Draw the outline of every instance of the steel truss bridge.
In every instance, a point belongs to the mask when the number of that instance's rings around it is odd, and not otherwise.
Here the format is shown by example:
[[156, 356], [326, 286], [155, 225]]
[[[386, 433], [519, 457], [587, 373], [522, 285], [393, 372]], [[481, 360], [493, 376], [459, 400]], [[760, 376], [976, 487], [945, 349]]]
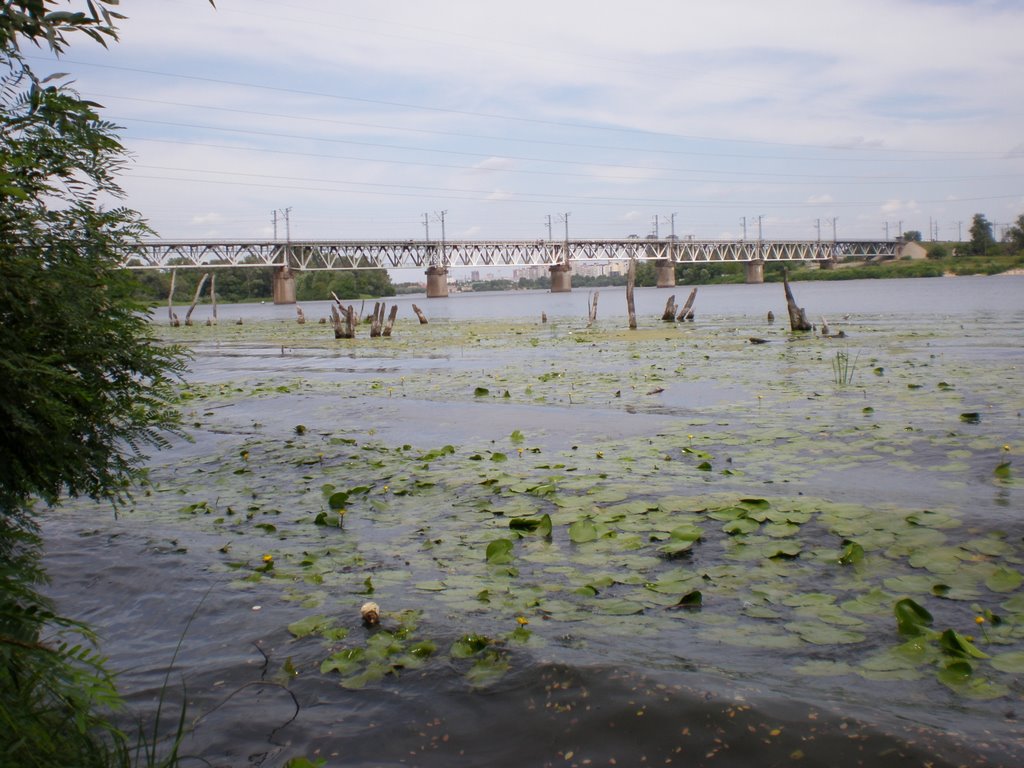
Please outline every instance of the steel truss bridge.
[[292, 270], [327, 270], [477, 267], [526, 267], [636, 260], [689, 263], [720, 262], [838, 261], [848, 257], [866, 258], [897, 255], [900, 242], [892, 240], [792, 241], [767, 240], [656, 240], [631, 238], [615, 240], [521, 241], [381, 241], [309, 240], [288, 241], [228, 240], [190, 241], [160, 240], [144, 241], [124, 257], [123, 266], [130, 269], [210, 268], [231, 267], [286, 267]]

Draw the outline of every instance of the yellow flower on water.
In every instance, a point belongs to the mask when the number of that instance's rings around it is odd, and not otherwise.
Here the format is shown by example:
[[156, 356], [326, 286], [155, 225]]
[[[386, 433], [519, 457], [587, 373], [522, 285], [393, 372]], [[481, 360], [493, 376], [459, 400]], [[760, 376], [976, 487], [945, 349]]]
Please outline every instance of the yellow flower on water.
[[985, 620], [986, 619], [982, 616], [977, 616], [975, 619], [975, 623], [979, 625], [980, 625], [984, 624]]
[[1011, 446], [1009, 444], [1005, 444], [1002, 446], [1002, 450], [1008, 452], [1011, 450]]
[[596, 454], [596, 458], [600, 459], [604, 457], [603, 451], [597, 451]]
[[528, 624], [529, 624], [529, 620], [522, 616], [518, 616], [517, 618], [516, 616], [516, 621], [519, 626], [524, 626]]
[[273, 561], [273, 556], [270, 554], [267, 554], [263, 555], [262, 559], [264, 563], [269, 563]]
[[389, 491], [389, 487], [388, 485], [384, 485], [382, 489], [383, 492], [386, 493]]
[[523, 454], [523, 450], [525, 450], [521, 447], [517, 448], [518, 455], [521, 457]]

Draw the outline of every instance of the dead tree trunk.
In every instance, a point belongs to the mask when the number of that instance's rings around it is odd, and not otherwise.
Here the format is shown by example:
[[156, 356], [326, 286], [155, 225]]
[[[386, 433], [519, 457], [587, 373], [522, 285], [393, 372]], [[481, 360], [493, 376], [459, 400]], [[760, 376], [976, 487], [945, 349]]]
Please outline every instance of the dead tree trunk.
[[599, 291], [596, 291], [588, 295], [588, 321], [587, 326], [590, 327], [596, 320], [599, 295]]
[[216, 272], [212, 272], [210, 280], [210, 294], [212, 309], [212, 318], [208, 325], [216, 325], [218, 320], [217, 311], [217, 304], [215, 282]]
[[172, 269], [171, 274], [171, 278], [168, 297], [168, 308], [169, 322], [172, 327], [180, 327], [180, 321], [173, 309], [173, 297], [175, 288], [176, 274], [176, 270]]
[[420, 324], [427, 324], [428, 320], [422, 311], [416, 304], [412, 304], [412, 308], [419, 320]]
[[673, 322], [675, 319], [676, 310], [675, 295], [669, 297], [666, 303], [662, 318], [663, 321], [668, 322]]
[[392, 333], [392, 329], [398, 314], [398, 305], [394, 304], [391, 309], [381, 335], [386, 337], [390, 337]]
[[352, 305], [349, 305], [347, 309], [346, 324], [347, 338], [355, 338], [356, 334], [356, 328], [358, 321], [358, 316]]
[[371, 338], [380, 337], [382, 330], [383, 319], [384, 313], [384, 305], [380, 302], [375, 302], [371, 321], [370, 336]]
[[791, 331], [812, 331], [812, 325], [807, 319], [805, 311], [797, 305], [788, 282], [787, 276], [784, 276], [784, 287], [791, 327]]
[[192, 303], [186, 315], [185, 322], [186, 326], [192, 326], [191, 316], [195, 308], [198, 303], [201, 292], [207, 280], [210, 276], [209, 272], [204, 274], [196, 288]]
[[692, 309], [698, 289], [694, 287], [689, 295], [687, 300], [678, 314], [678, 321], [689, 320], [693, 320], [694, 316], [694, 313]]
[[823, 314], [821, 317], [821, 336], [830, 336], [830, 331], [827, 320]]
[[541, 320], [542, 324], [546, 324], [548, 321], [548, 319], [546, 314], [547, 313], [542, 311]]
[[629, 324], [629, 329], [636, 329], [637, 325], [634, 298], [634, 289], [636, 270], [636, 259], [630, 259], [627, 278], [626, 295]]

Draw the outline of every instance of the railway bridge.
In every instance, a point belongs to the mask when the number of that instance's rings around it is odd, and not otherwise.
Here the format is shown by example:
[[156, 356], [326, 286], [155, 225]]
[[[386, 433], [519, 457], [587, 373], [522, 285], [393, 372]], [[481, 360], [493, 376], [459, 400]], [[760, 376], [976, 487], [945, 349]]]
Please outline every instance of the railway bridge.
[[570, 291], [573, 266], [590, 263], [626, 262], [633, 260], [655, 262], [658, 288], [675, 286], [675, 263], [743, 262], [748, 283], [763, 283], [765, 262], [818, 262], [824, 269], [847, 257], [867, 258], [899, 255], [902, 240], [689, 240], [628, 238], [549, 241], [520, 241], [498, 240], [470, 241], [389, 240], [146, 240], [124, 256], [123, 266], [129, 269], [212, 269], [228, 267], [270, 268], [274, 270], [274, 302], [283, 304], [295, 302], [294, 272], [310, 270], [419, 269], [425, 270], [428, 298], [448, 296], [448, 271], [456, 267], [546, 267], [550, 272], [552, 293]]

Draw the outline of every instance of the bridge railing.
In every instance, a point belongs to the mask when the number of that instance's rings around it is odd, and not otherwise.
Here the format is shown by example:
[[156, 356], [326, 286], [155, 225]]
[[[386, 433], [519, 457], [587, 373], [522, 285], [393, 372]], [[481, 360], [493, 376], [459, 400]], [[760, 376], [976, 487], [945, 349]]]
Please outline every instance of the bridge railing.
[[899, 241], [867, 240], [821, 241], [745, 240], [655, 240], [630, 238], [558, 241], [392, 241], [305, 240], [292, 242], [227, 240], [191, 241], [163, 240], [143, 241], [135, 250], [125, 254], [123, 265], [131, 269], [246, 267], [288, 267], [299, 271], [316, 270], [391, 269], [441, 267], [548, 267], [560, 264], [638, 260], [680, 262], [822, 261], [896, 255]]

